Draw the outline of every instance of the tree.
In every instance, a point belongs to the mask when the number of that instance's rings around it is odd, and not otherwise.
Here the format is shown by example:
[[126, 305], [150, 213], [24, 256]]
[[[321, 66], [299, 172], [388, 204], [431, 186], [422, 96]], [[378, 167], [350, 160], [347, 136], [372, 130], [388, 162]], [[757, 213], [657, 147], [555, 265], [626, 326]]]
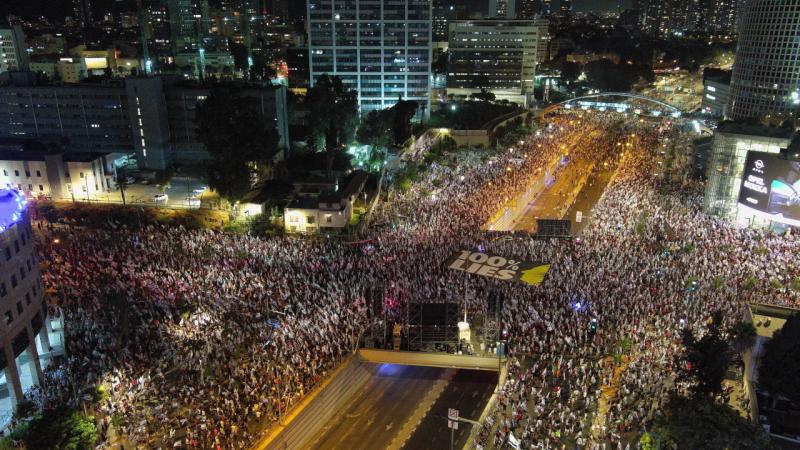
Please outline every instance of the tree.
[[737, 353], [741, 354], [754, 346], [757, 335], [755, 328], [751, 322], [742, 321], [738, 321], [728, 330], [731, 337], [731, 346]]
[[676, 396], [668, 401], [665, 410], [665, 416], [657, 421], [651, 434], [659, 444], [658, 448], [695, 449], [754, 449], [772, 449], [769, 437], [759, 425], [748, 420], [741, 416], [728, 405], [717, 404], [707, 398], [688, 399]]
[[775, 396], [783, 396], [796, 403], [800, 403], [800, 314], [793, 314], [785, 323], [781, 330], [777, 331], [765, 345], [760, 367], [758, 381], [759, 388], [764, 390]]
[[561, 75], [561, 79], [566, 82], [575, 82], [579, 77], [581, 73], [581, 67], [576, 63], [565, 61], [561, 63], [560, 69]]
[[729, 344], [722, 338], [720, 328], [722, 321], [722, 314], [720, 310], [712, 312], [712, 321], [709, 326], [708, 332], [698, 341], [689, 328], [683, 330], [683, 340], [686, 350], [686, 359], [690, 365], [688, 369], [688, 375], [697, 381], [695, 388], [695, 394], [713, 394], [721, 392], [723, 379], [731, 361], [731, 354]]
[[390, 109], [385, 110], [378, 110], [370, 111], [364, 118], [358, 128], [356, 135], [356, 140], [363, 145], [367, 145], [378, 148], [385, 148], [391, 145], [393, 141], [392, 129], [394, 120]]
[[161, 192], [165, 192], [170, 186], [173, 177], [175, 172], [170, 168], [165, 169], [156, 171], [155, 175], [154, 182], [159, 188]]
[[590, 61], [586, 66], [587, 77], [590, 85], [603, 91], [617, 91], [624, 92], [629, 91], [631, 87], [639, 78], [638, 68], [626, 64], [618, 65], [608, 60]]
[[401, 145], [412, 136], [411, 124], [411, 120], [415, 115], [419, 105], [414, 101], [400, 101], [392, 107], [393, 121], [392, 129], [395, 145]]
[[127, 178], [126, 168], [124, 166], [118, 168], [116, 172], [116, 183], [120, 191], [123, 206], [126, 202], [125, 191], [128, 185]]
[[491, 102], [495, 101], [496, 97], [494, 93], [490, 92], [482, 88], [480, 92], [471, 94], [470, 97], [475, 100], [486, 102]]
[[30, 422], [30, 427], [24, 439], [27, 448], [31, 450], [59, 449], [68, 450], [88, 450], [93, 449], [97, 438], [97, 431], [92, 417], [87, 417], [79, 412], [62, 407], [54, 410], [46, 411]]
[[310, 148], [317, 150], [324, 149], [327, 156], [327, 171], [330, 175], [332, 164], [336, 153], [342, 150], [345, 145], [353, 139], [358, 120], [358, 106], [355, 92], [345, 86], [339, 77], [333, 77], [323, 74], [308, 91], [306, 100], [309, 110], [309, 130], [308, 143]]
[[251, 189], [253, 178], [257, 178], [278, 152], [277, 132], [271, 122], [262, 115], [259, 99], [245, 96], [239, 91], [222, 86], [213, 87], [205, 101], [198, 105], [197, 118], [199, 139], [214, 159], [208, 168], [209, 186], [225, 198], [231, 201], [239, 200]]

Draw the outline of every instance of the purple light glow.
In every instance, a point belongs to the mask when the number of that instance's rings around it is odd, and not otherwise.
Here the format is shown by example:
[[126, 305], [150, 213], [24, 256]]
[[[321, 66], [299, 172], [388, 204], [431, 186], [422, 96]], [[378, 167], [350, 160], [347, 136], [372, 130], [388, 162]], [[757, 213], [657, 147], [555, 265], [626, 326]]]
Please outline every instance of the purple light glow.
[[22, 219], [26, 206], [26, 201], [24, 197], [15, 190], [9, 189], [0, 189], [0, 234]]

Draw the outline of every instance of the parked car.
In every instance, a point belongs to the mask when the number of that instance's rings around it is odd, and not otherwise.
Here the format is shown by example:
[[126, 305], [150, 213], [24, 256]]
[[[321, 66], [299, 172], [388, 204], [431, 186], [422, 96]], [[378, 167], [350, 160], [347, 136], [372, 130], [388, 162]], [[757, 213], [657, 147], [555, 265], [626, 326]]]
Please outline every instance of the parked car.
[[134, 177], [126, 177], [126, 183], [129, 184], [134, 184], [136, 181]]
[[197, 207], [201, 206], [201, 200], [197, 198], [193, 197], [187, 197], [186, 199], [187, 205], [193, 207]]
[[207, 190], [207, 186], [201, 186], [197, 188], [196, 188], [192, 191], [195, 196], [198, 196], [205, 192]]
[[155, 194], [152, 198], [153, 201], [157, 203], [166, 203], [168, 200], [168, 195], [164, 193]]

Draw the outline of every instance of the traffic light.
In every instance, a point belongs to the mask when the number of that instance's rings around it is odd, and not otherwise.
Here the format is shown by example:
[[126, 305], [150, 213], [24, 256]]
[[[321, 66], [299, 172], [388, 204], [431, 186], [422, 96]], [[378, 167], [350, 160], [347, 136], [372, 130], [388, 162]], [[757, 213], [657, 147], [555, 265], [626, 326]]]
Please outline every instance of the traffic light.
[[598, 323], [596, 318], [592, 318], [590, 322], [589, 328], [590, 334], [594, 335], [596, 332]]

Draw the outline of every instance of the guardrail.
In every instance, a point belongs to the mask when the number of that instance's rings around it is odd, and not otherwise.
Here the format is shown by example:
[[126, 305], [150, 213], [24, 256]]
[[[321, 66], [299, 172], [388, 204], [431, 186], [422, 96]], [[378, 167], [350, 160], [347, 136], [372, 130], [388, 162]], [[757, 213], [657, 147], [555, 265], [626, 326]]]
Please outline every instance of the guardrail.
[[501, 366], [500, 359], [493, 357], [459, 355], [440, 353], [434, 353], [403, 351], [368, 349], [360, 349], [358, 353], [359, 359], [364, 362], [382, 364], [393, 364], [430, 367], [451, 368], [474, 370], [499, 371]]

